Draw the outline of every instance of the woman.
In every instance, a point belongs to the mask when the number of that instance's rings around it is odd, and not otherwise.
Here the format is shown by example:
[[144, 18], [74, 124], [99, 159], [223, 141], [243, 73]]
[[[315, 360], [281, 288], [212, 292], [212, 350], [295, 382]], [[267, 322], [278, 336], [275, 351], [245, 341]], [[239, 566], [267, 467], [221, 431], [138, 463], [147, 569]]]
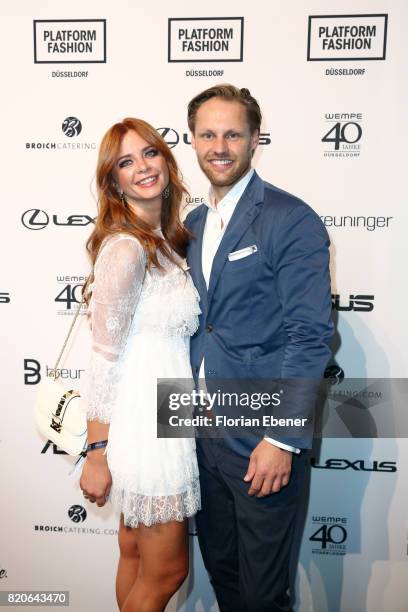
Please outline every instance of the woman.
[[194, 439], [157, 439], [156, 406], [157, 378], [192, 378], [189, 357], [189, 338], [198, 328], [198, 295], [187, 272], [183, 268], [183, 259], [189, 235], [179, 219], [179, 206], [185, 189], [180, 179], [175, 159], [164, 141], [153, 127], [141, 120], [128, 118], [110, 128], [101, 142], [97, 170], [99, 211], [94, 230], [87, 245], [95, 269], [91, 279], [89, 308], [92, 330], [92, 351], [87, 402], [88, 443], [102, 442], [87, 454], [80, 482], [85, 497], [103, 507], [108, 496], [121, 514], [119, 532], [120, 556], [116, 584], [117, 601], [121, 612], [161, 611], [186, 577], [188, 570], [187, 517], [194, 515], [201, 505]]

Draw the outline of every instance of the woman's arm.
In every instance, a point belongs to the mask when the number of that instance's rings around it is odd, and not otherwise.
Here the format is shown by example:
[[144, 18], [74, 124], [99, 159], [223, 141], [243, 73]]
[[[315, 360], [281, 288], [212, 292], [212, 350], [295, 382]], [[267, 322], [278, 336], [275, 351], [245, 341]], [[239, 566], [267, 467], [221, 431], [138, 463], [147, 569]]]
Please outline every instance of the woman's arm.
[[[145, 273], [145, 255], [142, 247], [136, 240], [123, 234], [110, 239], [99, 256], [95, 268], [95, 279], [93, 284], [91, 314], [92, 336], [92, 350], [89, 371], [88, 392], [86, 396], [88, 423], [88, 443], [109, 439], [109, 424], [115, 404], [120, 376], [120, 357], [125, 346], [132, 319], [141, 290]], [[91, 501], [96, 501], [98, 506], [103, 506], [109, 493], [112, 481], [106, 458], [105, 449], [97, 449], [89, 452], [83, 468], [80, 484], [81, 489], [86, 493]]]

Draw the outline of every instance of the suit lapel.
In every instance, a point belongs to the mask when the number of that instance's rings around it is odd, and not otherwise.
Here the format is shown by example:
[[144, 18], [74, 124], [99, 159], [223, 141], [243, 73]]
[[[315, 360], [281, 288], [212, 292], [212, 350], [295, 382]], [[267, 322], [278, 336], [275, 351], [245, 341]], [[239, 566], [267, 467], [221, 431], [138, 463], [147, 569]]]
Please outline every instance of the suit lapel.
[[[208, 297], [208, 304], [211, 301], [214, 291], [226, 262], [229, 254], [260, 212], [261, 208], [259, 204], [263, 202], [264, 190], [263, 182], [255, 172], [250, 182], [237, 204], [214, 258], [209, 282]], [[202, 248], [202, 233], [201, 235], [201, 250]]]
[[207, 288], [203, 274], [202, 263], [202, 250], [203, 236], [206, 220], [208, 210], [206, 206], [203, 206], [201, 214], [195, 226], [192, 230], [195, 237], [196, 238], [191, 241], [189, 250], [190, 252], [190, 260], [189, 264], [191, 269], [190, 271], [196, 287], [200, 295], [201, 300], [207, 299]]

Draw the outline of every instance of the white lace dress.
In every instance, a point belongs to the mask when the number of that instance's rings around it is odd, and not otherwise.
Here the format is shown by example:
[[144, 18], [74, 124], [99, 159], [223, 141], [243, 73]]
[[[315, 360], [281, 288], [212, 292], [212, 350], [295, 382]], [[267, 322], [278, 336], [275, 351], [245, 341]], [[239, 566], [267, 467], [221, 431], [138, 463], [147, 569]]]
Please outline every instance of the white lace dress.
[[152, 268], [146, 271], [146, 258], [143, 248], [137, 239], [127, 234], [116, 234], [105, 241], [97, 258], [91, 299], [89, 308], [92, 332], [92, 350], [86, 397], [88, 418], [110, 424], [107, 458], [113, 481], [110, 498], [115, 508], [123, 513], [125, 525], [136, 527], [141, 523], [148, 526], [194, 515], [200, 507], [200, 492], [194, 438], [157, 438], [157, 378], [192, 378], [189, 356], [189, 337], [197, 330], [199, 309], [198, 294], [189, 275], [159, 253], [159, 259], [165, 269]]

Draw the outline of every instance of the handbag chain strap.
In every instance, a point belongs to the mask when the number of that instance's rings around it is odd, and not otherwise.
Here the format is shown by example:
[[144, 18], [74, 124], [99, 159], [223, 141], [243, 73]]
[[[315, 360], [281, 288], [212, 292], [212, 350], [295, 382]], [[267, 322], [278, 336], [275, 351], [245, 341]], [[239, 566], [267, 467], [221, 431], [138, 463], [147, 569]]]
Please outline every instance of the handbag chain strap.
[[56, 371], [60, 362], [69, 340], [81, 309], [85, 301], [85, 291], [87, 287], [89, 280], [89, 278], [84, 286], [83, 290], [82, 299], [77, 309], [73, 319], [66, 337], [60, 352], [54, 366], [52, 370], [49, 371], [49, 375], [51, 378], [55, 378]]

